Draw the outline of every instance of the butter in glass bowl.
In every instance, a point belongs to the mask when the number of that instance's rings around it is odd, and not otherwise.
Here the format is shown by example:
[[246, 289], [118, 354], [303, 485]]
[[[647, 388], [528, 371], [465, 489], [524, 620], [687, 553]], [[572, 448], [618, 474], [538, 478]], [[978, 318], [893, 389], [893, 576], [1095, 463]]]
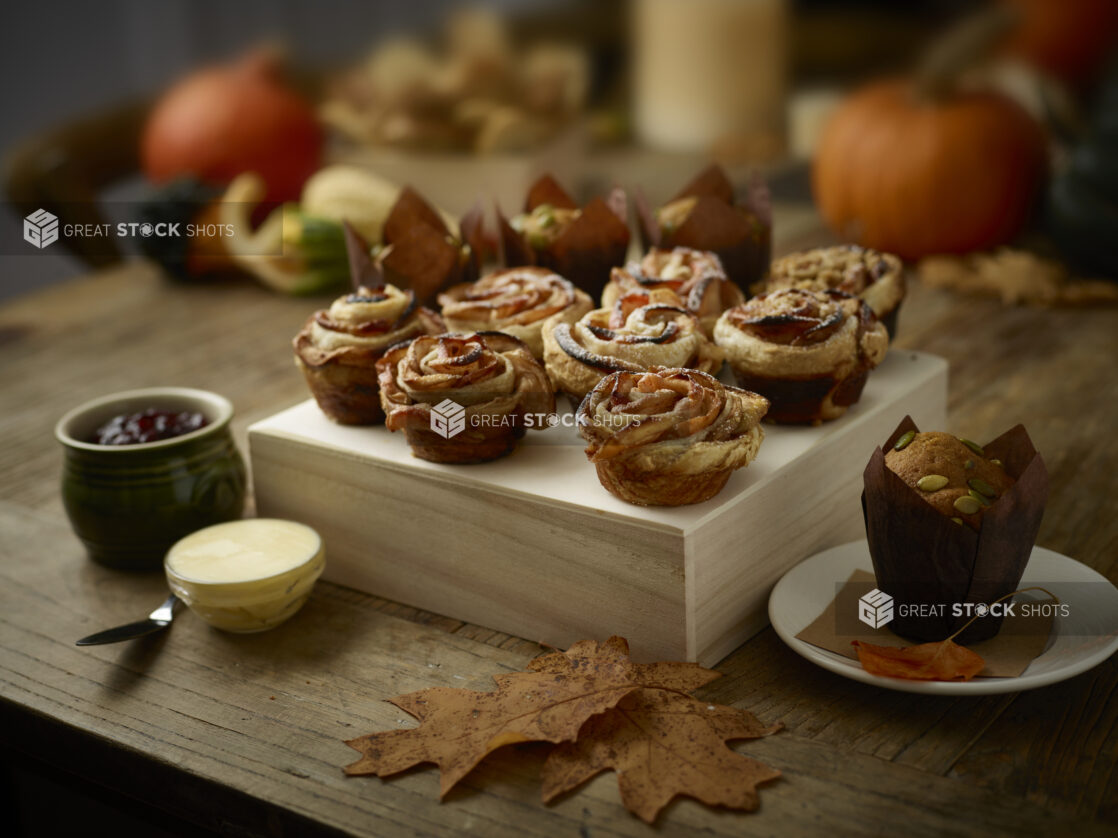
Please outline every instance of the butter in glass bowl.
[[326, 564], [322, 539], [315, 530], [301, 523], [277, 519], [245, 519], [215, 525], [195, 532], [176, 542], [167, 553], [164, 566], [170, 588], [197, 615], [214, 627], [236, 633], [260, 632], [277, 626], [301, 609]]

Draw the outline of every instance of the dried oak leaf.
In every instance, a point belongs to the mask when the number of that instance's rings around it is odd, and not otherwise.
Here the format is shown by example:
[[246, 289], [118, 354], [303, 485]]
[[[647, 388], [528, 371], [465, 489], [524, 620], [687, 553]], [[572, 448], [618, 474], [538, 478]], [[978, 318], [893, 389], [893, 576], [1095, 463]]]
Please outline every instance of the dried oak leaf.
[[900, 648], [875, 645], [859, 641], [851, 641], [856, 646], [859, 659], [864, 669], [871, 674], [913, 680], [969, 681], [985, 668], [984, 659], [973, 651], [957, 644], [950, 639]]
[[434, 763], [441, 769], [441, 798], [490, 752], [505, 745], [530, 741], [562, 742], [574, 739], [587, 719], [610, 708], [644, 683], [667, 685], [682, 689], [696, 689], [719, 675], [692, 664], [634, 664], [629, 660], [627, 641], [614, 636], [605, 642], [582, 641], [564, 652], [545, 655], [529, 664], [532, 671], [495, 676], [498, 689], [493, 692], [437, 687], [390, 699], [391, 703], [420, 720], [418, 728], [373, 733], [345, 742], [363, 756], [344, 770], [350, 775], [388, 776], [422, 763]]
[[543, 768], [543, 801], [547, 803], [610, 767], [617, 772], [622, 801], [629, 810], [651, 825], [663, 807], [678, 795], [687, 795], [707, 804], [751, 811], [758, 807], [757, 785], [781, 777], [780, 771], [729, 749], [726, 741], [764, 737], [781, 729], [780, 723], [767, 728], [747, 711], [701, 701], [673, 690], [642, 688], [626, 696], [613, 708], [587, 721], [575, 742], [560, 744], [549, 756]]

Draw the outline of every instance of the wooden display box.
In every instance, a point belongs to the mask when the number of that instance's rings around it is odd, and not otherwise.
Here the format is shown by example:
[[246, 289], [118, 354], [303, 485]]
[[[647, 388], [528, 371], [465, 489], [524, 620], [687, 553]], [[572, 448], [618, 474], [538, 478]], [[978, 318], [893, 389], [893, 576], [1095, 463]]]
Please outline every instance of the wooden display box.
[[700, 505], [674, 508], [647, 508], [625, 504], [602, 489], [573, 428], [561, 426], [528, 434], [515, 452], [493, 463], [463, 466], [440, 465], [413, 458], [404, 437], [380, 427], [345, 427], [332, 424], [310, 400], [251, 426], [249, 440], [258, 514], [304, 521], [322, 532], [327, 549], [326, 579], [437, 613], [563, 648], [580, 639], [624, 635], [641, 659], [684, 659], [713, 665], [765, 625], [768, 592], [786, 570], [817, 551], [857, 538], [864, 533], [860, 503], [863, 470], [873, 450], [908, 413], [924, 428], [943, 428], [946, 420], [947, 363], [935, 356], [894, 349], [870, 378], [861, 401], [840, 420], [817, 427], [769, 427], [756, 462], [735, 473], [719, 496]]

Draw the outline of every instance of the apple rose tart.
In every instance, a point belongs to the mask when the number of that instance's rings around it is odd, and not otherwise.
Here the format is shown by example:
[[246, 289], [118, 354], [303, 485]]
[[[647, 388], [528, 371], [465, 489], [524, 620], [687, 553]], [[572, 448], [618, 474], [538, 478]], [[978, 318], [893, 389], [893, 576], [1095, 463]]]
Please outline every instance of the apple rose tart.
[[382, 404], [386, 415], [386, 426], [391, 432], [403, 430], [416, 457], [440, 463], [474, 463], [496, 459], [510, 452], [527, 427], [546, 428], [555, 408], [554, 395], [544, 369], [521, 340], [499, 332], [422, 336], [390, 348], [377, 362]]
[[500, 331], [523, 340], [538, 360], [543, 358], [542, 324], [549, 317], [567, 309], [579, 317], [594, 308], [593, 299], [566, 279], [546, 268], [527, 266], [495, 272], [475, 282], [457, 285], [449, 289], [438, 298], [448, 331]]
[[800, 289], [783, 289], [766, 293], [725, 312], [715, 326], [714, 337], [735, 372], [741, 386], [764, 395], [772, 403], [767, 418], [774, 422], [813, 423], [837, 418], [859, 399], [869, 373], [884, 358], [888, 345], [888, 333], [863, 300], [840, 291], [815, 291]]
[[840, 290], [864, 300], [886, 327], [891, 337], [895, 335], [897, 313], [906, 293], [902, 262], [898, 256], [854, 245], [843, 245], [790, 254], [772, 263], [769, 276], [754, 289], [759, 292], [790, 287], [812, 290]]
[[613, 372], [640, 372], [654, 366], [696, 369], [705, 372], [717, 372], [722, 362], [722, 352], [704, 335], [697, 317], [683, 307], [674, 292], [662, 289], [649, 292], [632, 292], [619, 298], [612, 307], [593, 310], [579, 317], [566, 310], [550, 318], [543, 326], [544, 359], [548, 374], [556, 387], [578, 402], [605, 376]]
[[603, 378], [584, 400], [577, 411], [578, 431], [588, 444], [586, 455], [596, 467], [601, 485], [614, 495], [632, 504], [673, 506], [697, 503], [710, 499], [722, 489], [732, 472], [754, 460], [764, 436], [760, 423], [770, 403], [755, 393], [722, 384], [709, 374], [689, 369], [655, 367], [643, 372], [615, 372]]
[[630, 262], [625, 268], [614, 268], [609, 282], [603, 291], [602, 306], [606, 308], [612, 307], [620, 296], [633, 291], [664, 289], [673, 291], [680, 299], [685, 307], [699, 318], [705, 334], [710, 338], [715, 323], [724, 310], [745, 302], [741, 291], [727, 276], [717, 255], [712, 252], [682, 247], [670, 249], [653, 248], [639, 261]]
[[308, 320], [293, 342], [296, 364], [303, 372], [309, 387], [322, 411], [333, 421], [343, 424], [374, 424], [384, 417], [380, 402], [375, 361], [392, 345], [420, 334], [436, 334], [444, 330], [440, 318], [432, 311], [417, 306], [414, 294], [386, 284], [375, 287], [360, 286], [356, 291], [336, 299], [328, 309], [317, 311]]

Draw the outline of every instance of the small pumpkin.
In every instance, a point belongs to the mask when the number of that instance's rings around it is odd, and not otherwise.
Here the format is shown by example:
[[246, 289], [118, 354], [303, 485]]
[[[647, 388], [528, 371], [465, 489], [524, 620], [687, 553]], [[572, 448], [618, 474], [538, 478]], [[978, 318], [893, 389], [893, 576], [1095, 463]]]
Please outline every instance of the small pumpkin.
[[[1040, 125], [1014, 101], [994, 91], [962, 89], [953, 81], [962, 58], [945, 58], [942, 51], [915, 77], [875, 82], [850, 96], [830, 119], [821, 137], [813, 167], [813, 188], [817, 206], [828, 224], [841, 236], [868, 247], [913, 259], [937, 253], [960, 253], [997, 246], [1009, 240], [1026, 222], [1047, 168], [1046, 136]], [[971, 31], [964, 52], [973, 51], [976, 37]]]
[[151, 111], [141, 137], [141, 156], [144, 173], [157, 185], [188, 175], [208, 185], [225, 186], [243, 172], [257, 172], [266, 183], [268, 203], [298, 200], [304, 181], [321, 166], [323, 135], [312, 106], [287, 84], [283, 76], [280, 55], [270, 50], [255, 50], [231, 64], [203, 68], [188, 75], [165, 92]]

